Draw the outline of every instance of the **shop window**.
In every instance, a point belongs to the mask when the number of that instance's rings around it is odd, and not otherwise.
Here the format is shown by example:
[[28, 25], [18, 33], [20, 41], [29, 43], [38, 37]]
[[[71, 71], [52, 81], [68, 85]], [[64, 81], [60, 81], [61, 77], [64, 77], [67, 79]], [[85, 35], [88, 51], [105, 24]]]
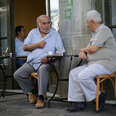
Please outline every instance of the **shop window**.
[[0, 49], [0, 55], [2, 55], [5, 50], [5, 48], [6, 50], [8, 46], [7, 35], [7, 11], [8, 13], [7, 8], [7, 2], [0, 2], [0, 47], [1, 51]]

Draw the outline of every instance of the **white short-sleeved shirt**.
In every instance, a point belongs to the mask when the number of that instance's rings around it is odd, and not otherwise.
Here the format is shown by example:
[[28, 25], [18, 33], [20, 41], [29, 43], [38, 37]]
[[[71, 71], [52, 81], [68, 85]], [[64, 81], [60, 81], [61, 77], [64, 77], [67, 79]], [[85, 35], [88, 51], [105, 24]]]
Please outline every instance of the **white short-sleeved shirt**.
[[50, 51], [54, 54], [59, 50], [61, 50], [63, 54], [65, 51], [65, 50], [60, 36], [58, 32], [57, 33], [54, 29], [50, 29], [49, 33], [43, 38], [42, 38], [38, 28], [34, 28], [36, 29], [32, 29], [28, 35], [24, 42], [24, 45], [29, 44], [31, 44], [38, 43], [44, 40], [46, 41], [46, 43], [44, 47], [45, 48], [39, 48], [35, 49], [31, 52], [27, 58], [27, 63], [32, 64], [36, 71], [37, 69], [41, 63], [40, 60], [40, 58], [45, 57], [47, 56], [49, 51]]

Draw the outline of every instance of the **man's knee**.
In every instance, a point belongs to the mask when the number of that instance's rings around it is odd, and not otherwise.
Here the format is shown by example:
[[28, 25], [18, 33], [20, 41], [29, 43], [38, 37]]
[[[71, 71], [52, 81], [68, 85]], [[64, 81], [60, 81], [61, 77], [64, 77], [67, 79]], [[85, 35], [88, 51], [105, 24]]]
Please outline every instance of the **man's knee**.
[[48, 64], [42, 64], [39, 68], [38, 72], [39, 70], [39, 72], [46, 71], [47, 71], [49, 67]]
[[14, 79], [16, 80], [18, 76], [17, 70], [15, 73], [14, 71]]
[[15, 73], [14, 71], [14, 79], [17, 80], [19, 78], [21, 73], [20, 74], [17, 70]]

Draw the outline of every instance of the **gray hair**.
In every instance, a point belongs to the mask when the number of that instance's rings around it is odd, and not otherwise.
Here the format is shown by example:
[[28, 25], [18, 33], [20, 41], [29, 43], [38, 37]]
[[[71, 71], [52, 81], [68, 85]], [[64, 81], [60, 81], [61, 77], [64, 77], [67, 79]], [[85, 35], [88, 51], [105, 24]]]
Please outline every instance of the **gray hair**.
[[92, 20], [96, 22], [97, 23], [101, 23], [102, 21], [102, 20], [101, 16], [99, 12], [95, 10], [91, 10], [87, 12], [87, 20], [90, 21]]
[[36, 20], [37, 24], [41, 24], [40, 23], [41, 18], [46, 17], [49, 19], [51, 19], [46, 15], [41, 15], [39, 16], [38, 16]]

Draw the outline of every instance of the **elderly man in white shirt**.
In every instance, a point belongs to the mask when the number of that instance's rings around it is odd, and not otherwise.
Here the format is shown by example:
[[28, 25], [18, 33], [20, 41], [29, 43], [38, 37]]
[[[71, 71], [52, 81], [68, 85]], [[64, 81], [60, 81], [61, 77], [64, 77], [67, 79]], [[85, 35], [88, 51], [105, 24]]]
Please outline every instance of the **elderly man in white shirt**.
[[[26, 63], [18, 70], [14, 73], [14, 77], [24, 92], [24, 93], [29, 95], [29, 102], [32, 103], [36, 103], [35, 106], [36, 108], [40, 108], [44, 107], [44, 98], [46, 93], [48, 80], [48, 75], [49, 73], [52, 69], [48, 63], [47, 65], [47, 56], [49, 51], [54, 55], [58, 55], [59, 53], [59, 51], [63, 53], [65, 52], [65, 50], [60, 36], [58, 32], [51, 28], [51, 22], [49, 17], [45, 15], [40, 15], [42, 16], [37, 17], [37, 28], [31, 30], [24, 42], [24, 50], [26, 51], [30, 51], [32, 52], [28, 55]], [[32, 80], [29, 80], [29, 74], [35, 71], [37, 71], [39, 79], [38, 80], [38, 97], [36, 97], [34, 89], [34, 85]], [[41, 66], [39, 65], [42, 64]]]
[[[92, 37], [90, 41], [88, 46], [80, 51], [79, 57], [82, 59], [87, 59], [88, 63], [86, 65], [80, 66], [74, 69], [70, 72], [69, 78], [68, 101], [72, 102], [76, 102], [70, 107], [66, 109], [71, 112], [75, 111], [82, 110], [85, 108], [85, 102], [89, 102], [95, 99], [96, 97], [96, 85], [94, 81], [94, 80], [97, 75], [110, 74], [116, 71], [116, 55], [114, 52], [116, 49], [116, 42], [113, 36], [111, 31], [108, 27], [103, 24], [101, 24], [101, 17], [99, 13], [95, 10], [92, 10], [87, 12], [87, 25], [90, 30], [92, 33]], [[103, 110], [104, 106], [104, 99], [105, 101], [103, 94], [100, 94], [99, 97], [100, 104], [99, 109], [100, 111]]]

